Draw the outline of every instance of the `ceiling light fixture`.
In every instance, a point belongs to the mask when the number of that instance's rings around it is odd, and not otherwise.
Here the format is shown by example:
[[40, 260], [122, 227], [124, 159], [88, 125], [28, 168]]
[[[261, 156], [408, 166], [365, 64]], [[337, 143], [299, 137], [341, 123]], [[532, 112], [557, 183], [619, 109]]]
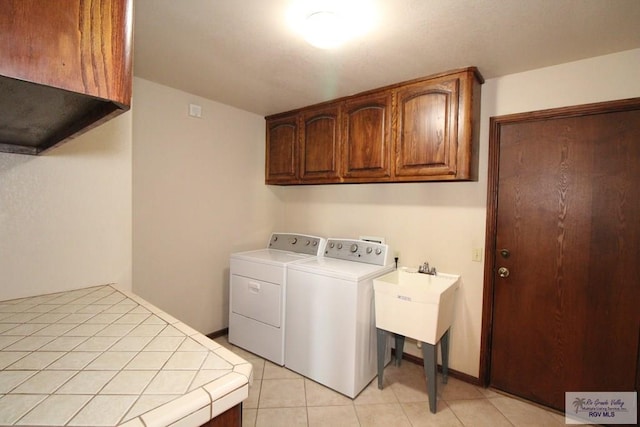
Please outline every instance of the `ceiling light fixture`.
[[298, 33], [302, 35], [307, 42], [316, 47], [323, 49], [329, 49], [339, 47], [347, 41], [367, 33], [375, 25], [375, 15], [371, 0], [299, 0], [294, 2], [289, 10], [287, 19], [291, 28]]
[[330, 11], [321, 11], [310, 14], [306, 19], [306, 24], [303, 36], [307, 42], [316, 47], [323, 49], [328, 49], [338, 47], [343, 43], [346, 36], [340, 16], [334, 12]]

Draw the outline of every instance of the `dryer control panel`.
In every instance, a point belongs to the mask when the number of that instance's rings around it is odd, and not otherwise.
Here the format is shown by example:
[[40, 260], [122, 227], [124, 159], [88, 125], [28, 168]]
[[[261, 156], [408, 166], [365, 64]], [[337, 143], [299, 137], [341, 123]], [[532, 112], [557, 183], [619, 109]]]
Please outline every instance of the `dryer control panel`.
[[364, 240], [346, 239], [342, 239], [328, 238], [324, 254], [325, 257], [340, 259], [383, 266], [390, 265], [390, 259], [388, 245]]
[[310, 255], [321, 256], [323, 252], [325, 243], [325, 239], [320, 237], [302, 234], [286, 233], [272, 233], [268, 244], [268, 248]]

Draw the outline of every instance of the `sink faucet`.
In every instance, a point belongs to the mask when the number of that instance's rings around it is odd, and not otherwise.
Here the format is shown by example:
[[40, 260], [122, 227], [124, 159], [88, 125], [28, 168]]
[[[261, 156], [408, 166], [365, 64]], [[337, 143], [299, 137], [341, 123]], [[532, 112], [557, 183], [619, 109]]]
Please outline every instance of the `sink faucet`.
[[427, 273], [429, 270], [429, 264], [428, 262], [424, 262], [420, 267], [419, 265], [418, 272], [421, 273]]
[[419, 265], [418, 272], [420, 273], [432, 275], [437, 275], [436, 268], [434, 267], [430, 268], [429, 264], [428, 262], [424, 262], [420, 267]]

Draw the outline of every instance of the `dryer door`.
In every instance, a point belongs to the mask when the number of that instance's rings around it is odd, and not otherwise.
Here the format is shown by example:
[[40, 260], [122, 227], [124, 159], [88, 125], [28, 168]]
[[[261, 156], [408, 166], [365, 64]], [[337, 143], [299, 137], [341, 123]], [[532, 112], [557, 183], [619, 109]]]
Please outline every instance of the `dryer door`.
[[231, 309], [233, 313], [276, 327], [281, 327], [281, 286], [276, 284], [246, 277], [234, 274], [232, 274], [230, 287], [231, 289]]

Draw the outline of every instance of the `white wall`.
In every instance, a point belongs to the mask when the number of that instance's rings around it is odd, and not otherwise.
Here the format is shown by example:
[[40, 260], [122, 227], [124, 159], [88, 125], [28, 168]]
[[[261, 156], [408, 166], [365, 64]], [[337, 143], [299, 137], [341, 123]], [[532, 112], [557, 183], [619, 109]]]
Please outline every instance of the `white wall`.
[[131, 112], [127, 112], [42, 156], [34, 156], [0, 153], [0, 300], [29, 296], [109, 283], [115, 283], [126, 289], [131, 289]]
[[[264, 184], [264, 118], [256, 115], [138, 78], [134, 79], [133, 149], [133, 291], [204, 334], [224, 329], [228, 324], [229, 257], [232, 252], [265, 247], [270, 233], [281, 215], [281, 204]], [[192, 118], [187, 115], [189, 103], [202, 105], [202, 118]]]
[[[462, 275], [462, 285], [459, 292], [451, 342], [450, 368], [478, 377], [479, 369], [483, 282], [483, 263], [471, 262], [472, 248], [484, 248], [485, 236], [489, 120], [491, 116], [640, 96], [640, 49], [488, 80], [483, 86], [482, 93], [479, 178], [478, 182], [464, 183], [371, 184], [357, 185], [272, 187], [272, 191], [285, 205], [285, 214], [280, 228], [334, 237], [357, 237], [361, 234], [384, 236], [399, 255], [401, 265], [415, 266], [427, 260], [440, 271]], [[416, 355], [420, 354], [416, 347], [408, 344], [406, 350]]]

